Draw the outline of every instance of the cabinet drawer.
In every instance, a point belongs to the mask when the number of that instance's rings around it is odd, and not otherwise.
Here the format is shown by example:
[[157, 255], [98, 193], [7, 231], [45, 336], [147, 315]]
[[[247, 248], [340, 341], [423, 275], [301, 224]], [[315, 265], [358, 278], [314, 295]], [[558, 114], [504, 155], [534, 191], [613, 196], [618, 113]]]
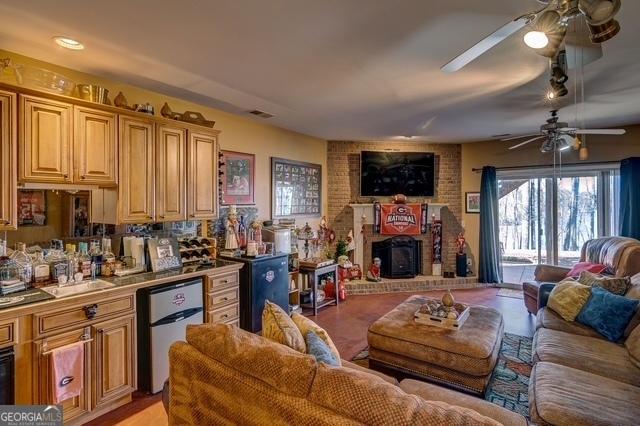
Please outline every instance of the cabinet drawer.
[[0, 347], [12, 345], [16, 343], [15, 333], [16, 333], [16, 320], [8, 320], [10, 321], [5, 320], [0, 322]]
[[135, 307], [134, 294], [98, 302], [79, 305], [60, 310], [34, 314], [34, 320], [35, 334], [38, 336], [57, 331], [63, 330], [69, 327], [86, 325], [87, 322], [100, 319], [118, 314], [123, 314], [135, 311]]
[[232, 272], [226, 274], [211, 276], [207, 276], [207, 292], [210, 292], [229, 287], [239, 284], [238, 272]]
[[235, 286], [235, 287], [214, 292], [207, 295], [208, 310], [216, 309], [233, 303], [237, 303], [239, 299], [239, 287]]
[[237, 319], [224, 323], [226, 324], [234, 326], [239, 327], [239, 319]]
[[236, 304], [210, 311], [207, 312], [207, 323], [226, 323], [231, 322], [239, 317], [239, 304]]

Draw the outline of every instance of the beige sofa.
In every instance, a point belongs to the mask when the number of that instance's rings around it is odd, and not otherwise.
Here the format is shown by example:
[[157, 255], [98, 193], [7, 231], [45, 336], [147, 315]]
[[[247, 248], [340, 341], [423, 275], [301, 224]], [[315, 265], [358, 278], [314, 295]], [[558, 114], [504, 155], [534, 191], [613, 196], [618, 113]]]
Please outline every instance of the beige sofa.
[[[539, 425], [640, 425], [640, 325], [640, 312], [636, 312], [635, 317], [626, 329], [624, 341], [616, 343], [608, 341], [594, 330], [576, 322], [567, 322], [547, 307], [548, 290], [543, 285], [541, 296], [533, 345], [533, 355], [534, 367], [530, 378], [529, 397], [531, 421]], [[640, 300], [640, 281], [627, 292], [626, 297]]]
[[232, 326], [220, 324], [212, 325], [188, 326], [186, 342], [176, 342], [170, 349], [170, 373], [168, 407], [169, 423], [173, 425], [246, 424], [352, 425], [359, 424], [382, 425], [527, 425], [526, 421], [522, 416], [477, 398], [414, 380], [405, 380], [399, 384], [392, 378], [344, 361], [342, 367], [333, 367], [317, 363], [313, 357]]
[[[580, 261], [604, 264], [607, 268], [605, 274], [621, 277], [634, 275], [640, 272], [640, 241], [631, 238], [619, 237], [604, 237], [587, 241], [582, 247]], [[523, 293], [525, 306], [530, 313], [536, 314], [539, 308], [539, 287], [545, 283], [556, 283], [562, 280], [570, 270], [570, 268], [548, 265], [538, 265], [534, 273], [535, 280], [523, 282]]]

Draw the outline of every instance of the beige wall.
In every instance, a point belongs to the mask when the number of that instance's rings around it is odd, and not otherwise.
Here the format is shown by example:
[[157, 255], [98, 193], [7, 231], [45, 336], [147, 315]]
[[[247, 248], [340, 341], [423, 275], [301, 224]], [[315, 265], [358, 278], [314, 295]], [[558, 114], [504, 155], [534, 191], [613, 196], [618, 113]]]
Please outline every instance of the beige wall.
[[[480, 190], [481, 173], [472, 172], [472, 168], [481, 168], [485, 166], [505, 167], [518, 166], [547, 165], [553, 164], [553, 155], [540, 153], [540, 143], [536, 142], [514, 150], [507, 149], [516, 142], [487, 141], [483, 142], [462, 144], [462, 193], [463, 197], [462, 216], [470, 251], [477, 259], [479, 243], [479, 214], [465, 214], [465, 192], [476, 192]], [[588, 136], [587, 144], [590, 153], [588, 162], [596, 162], [617, 161], [632, 156], [640, 156], [640, 125], [626, 127], [627, 133], [621, 136], [608, 136], [592, 135]], [[571, 151], [563, 157], [563, 164], [580, 163], [577, 151]]]
[[[201, 112], [207, 119], [216, 121], [215, 128], [221, 131], [220, 142], [222, 149], [256, 154], [255, 197], [260, 219], [266, 219], [271, 216], [270, 197], [270, 157], [273, 156], [322, 164], [323, 182], [327, 182], [326, 165], [326, 141], [270, 125], [266, 119], [264, 123], [222, 111], [109, 80], [51, 64], [6, 51], [0, 50], [0, 59], [8, 57], [15, 63], [39, 67], [58, 72], [79, 83], [93, 83], [109, 88], [111, 100], [122, 90], [130, 106], [136, 103], [152, 103], [158, 116], [164, 102], [168, 102], [173, 111], [182, 112], [189, 110]], [[0, 77], [0, 82], [16, 85], [14, 75], [6, 71]], [[322, 213], [327, 211], [327, 184], [322, 184]], [[320, 220], [309, 220], [313, 225]], [[297, 219], [301, 222], [306, 219]]]

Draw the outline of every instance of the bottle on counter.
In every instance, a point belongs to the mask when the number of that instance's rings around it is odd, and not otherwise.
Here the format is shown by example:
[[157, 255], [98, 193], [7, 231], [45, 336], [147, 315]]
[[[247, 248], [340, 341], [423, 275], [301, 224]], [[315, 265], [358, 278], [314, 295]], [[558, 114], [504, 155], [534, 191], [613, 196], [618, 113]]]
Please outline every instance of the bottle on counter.
[[68, 264], [68, 275], [71, 281], [75, 275], [79, 270], [79, 265], [76, 252], [76, 244], [66, 244], [66, 253]]
[[91, 258], [91, 263], [95, 265], [94, 268], [95, 268], [91, 273], [91, 277], [94, 278], [102, 275], [102, 270], [101, 272], [103, 262], [103, 258], [101, 249], [100, 244], [100, 240], [96, 239], [92, 239], [90, 245], [89, 254]]
[[68, 280], [69, 275], [68, 266], [68, 261], [67, 257], [63, 251], [63, 244], [62, 240], [53, 239], [51, 242], [51, 248], [45, 259], [49, 263], [51, 274], [51, 279], [55, 282], [59, 282], [59, 277], [65, 276]]
[[247, 230], [246, 226], [244, 222], [244, 216], [240, 216], [240, 221], [238, 227], [238, 244], [240, 249], [245, 249], [247, 245]]
[[15, 261], [19, 269], [20, 278], [25, 284], [27, 288], [31, 288], [34, 279], [33, 274], [33, 261], [30, 255], [26, 251], [26, 243], [16, 243], [16, 250], [11, 254], [11, 259]]
[[49, 263], [45, 260], [44, 255], [42, 251], [38, 251], [36, 254], [35, 259], [33, 263], [33, 268], [34, 282], [36, 286], [41, 286], [45, 284], [50, 281], [50, 268]]
[[84, 280], [91, 277], [91, 258], [88, 253], [88, 244], [85, 242], [80, 242], [79, 245], [78, 263], [79, 267], [79, 272], [82, 272]]
[[103, 261], [102, 270], [102, 276], [109, 277], [114, 275], [116, 263], [116, 258], [112, 251], [112, 243], [110, 238], [102, 238], [102, 263]]
[[13, 292], [20, 291], [25, 289], [25, 285], [20, 277], [20, 271], [17, 263], [6, 254], [6, 241], [0, 239], [0, 295], [5, 295]]

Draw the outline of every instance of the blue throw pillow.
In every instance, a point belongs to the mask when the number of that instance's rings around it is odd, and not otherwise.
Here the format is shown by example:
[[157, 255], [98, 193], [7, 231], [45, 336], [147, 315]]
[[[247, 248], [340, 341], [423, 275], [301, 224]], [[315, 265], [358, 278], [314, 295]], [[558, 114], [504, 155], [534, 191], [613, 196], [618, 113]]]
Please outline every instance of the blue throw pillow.
[[307, 352], [315, 357], [317, 362], [321, 362], [329, 365], [336, 366], [340, 366], [340, 362], [333, 353], [328, 345], [313, 331], [309, 331], [306, 336]]
[[628, 324], [634, 315], [639, 301], [626, 298], [612, 293], [599, 287], [593, 287], [591, 291], [591, 296], [577, 317], [576, 321], [592, 328], [611, 341], [616, 342], [621, 339]]

